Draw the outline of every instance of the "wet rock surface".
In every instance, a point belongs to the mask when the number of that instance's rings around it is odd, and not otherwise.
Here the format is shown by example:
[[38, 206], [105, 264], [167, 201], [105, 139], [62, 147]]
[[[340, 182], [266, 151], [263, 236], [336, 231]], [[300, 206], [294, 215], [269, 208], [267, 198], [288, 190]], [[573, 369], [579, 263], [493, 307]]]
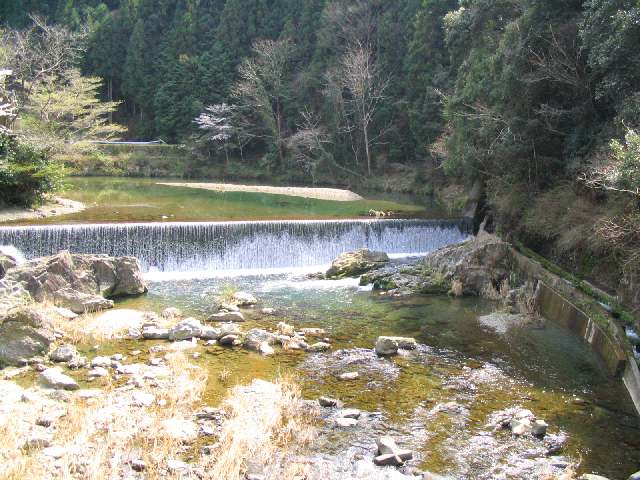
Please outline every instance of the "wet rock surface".
[[325, 274], [326, 278], [334, 278], [355, 277], [374, 269], [381, 267], [390, 261], [386, 253], [371, 251], [367, 249], [362, 249], [354, 252], [350, 252], [344, 253], [334, 260], [331, 267]]

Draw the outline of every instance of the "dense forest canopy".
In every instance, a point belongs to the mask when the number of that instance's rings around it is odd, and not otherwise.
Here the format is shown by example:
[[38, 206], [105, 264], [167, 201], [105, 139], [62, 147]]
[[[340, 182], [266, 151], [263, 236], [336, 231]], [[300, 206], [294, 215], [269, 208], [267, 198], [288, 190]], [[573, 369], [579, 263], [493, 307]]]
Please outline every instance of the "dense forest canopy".
[[[109, 0], [4, 0], [0, 6], [0, 19], [7, 29], [29, 29], [34, 13], [83, 36], [83, 47], [77, 66], [85, 77], [101, 79], [101, 98], [119, 109], [109, 118], [127, 127], [127, 138], [185, 142], [210, 161], [229, 162], [230, 158], [271, 171], [295, 171], [313, 182], [322, 171], [354, 178], [378, 175], [407, 166], [417, 172], [416, 183], [482, 183], [497, 224], [539, 243], [553, 240], [559, 253], [583, 250], [612, 254], [608, 242], [615, 242], [626, 262], [637, 245], [640, 142], [637, 133], [640, 111], [640, 0]], [[593, 235], [594, 223], [601, 235]], [[569, 215], [566, 206], [576, 207]]]

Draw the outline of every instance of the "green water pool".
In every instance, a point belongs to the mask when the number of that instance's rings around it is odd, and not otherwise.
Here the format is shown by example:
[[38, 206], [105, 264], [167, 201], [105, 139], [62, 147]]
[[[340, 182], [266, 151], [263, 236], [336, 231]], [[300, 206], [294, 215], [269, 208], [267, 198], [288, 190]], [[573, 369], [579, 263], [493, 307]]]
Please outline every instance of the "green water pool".
[[238, 192], [218, 192], [182, 187], [157, 185], [167, 179], [148, 179], [105, 177], [72, 177], [67, 180], [67, 187], [62, 195], [67, 198], [85, 203], [87, 207], [84, 211], [71, 214], [20, 222], [22, 224], [96, 223], [107, 222], [215, 221], [220, 220], [265, 220], [350, 218], [367, 216], [370, 209], [389, 212], [401, 217], [419, 217], [442, 218], [447, 215], [437, 206], [425, 206], [423, 201], [416, 201], [404, 196], [397, 200], [376, 198], [346, 202], [311, 199], [273, 194]]

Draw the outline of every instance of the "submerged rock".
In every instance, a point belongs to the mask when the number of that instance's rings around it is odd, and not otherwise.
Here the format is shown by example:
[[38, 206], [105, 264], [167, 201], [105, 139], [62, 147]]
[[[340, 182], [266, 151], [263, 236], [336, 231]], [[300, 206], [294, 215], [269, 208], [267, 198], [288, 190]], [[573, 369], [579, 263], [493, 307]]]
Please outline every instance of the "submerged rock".
[[225, 311], [226, 312], [221, 312], [213, 314], [208, 318], [208, 321], [213, 322], [244, 322], [245, 318], [241, 312]]
[[38, 310], [32, 307], [25, 306], [12, 309], [5, 315], [0, 318], [0, 366], [18, 366], [37, 356], [48, 353], [51, 344], [55, 339], [53, 326], [47, 316]]
[[356, 277], [370, 271], [383, 266], [391, 260], [385, 252], [377, 252], [366, 249], [361, 249], [354, 252], [347, 252], [342, 254], [334, 260], [331, 267], [326, 273], [326, 278], [330, 279], [335, 278]]

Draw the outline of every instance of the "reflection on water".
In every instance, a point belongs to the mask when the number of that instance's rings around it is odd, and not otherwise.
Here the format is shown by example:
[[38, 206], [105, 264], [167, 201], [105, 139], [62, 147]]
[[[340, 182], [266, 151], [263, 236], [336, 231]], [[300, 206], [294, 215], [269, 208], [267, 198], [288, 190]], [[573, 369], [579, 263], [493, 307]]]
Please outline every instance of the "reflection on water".
[[[564, 453], [571, 460], [582, 459], [582, 468], [615, 478], [625, 478], [638, 467], [640, 441], [638, 424], [627, 396], [619, 381], [610, 378], [599, 361], [586, 346], [568, 332], [550, 323], [519, 323], [502, 334], [481, 324], [478, 317], [492, 311], [494, 305], [484, 300], [421, 296], [402, 299], [382, 297], [358, 287], [355, 281], [326, 282], [292, 275], [274, 275], [223, 279], [219, 278], [152, 283], [147, 297], [125, 300], [120, 306], [157, 310], [174, 305], [201, 319], [210, 313], [215, 295], [230, 285], [254, 293], [261, 301], [260, 307], [275, 308], [275, 316], [262, 316], [258, 308], [248, 311], [246, 329], [256, 326], [272, 328], [281, 320], [299, 327], [324, 327], [333, 343], [332, 353], [312, 354], [279, 352], [274, 358], [266, 358], [250, 352], [212, 347], [198, 360], [210, 370], [207, 402], [218, 403], [231, 384], [220, 382], [219, 371], [228, 370], [234, 382], [244, 383], [253, 378], [273, 379], [281, 373], [297, 377], [307, 399], [325, 395], [341, 398], [347, 406], [381, 414], [361, 428], [348, 432], [329, 431], [322, 435], [317, 446], [320, 457], [340, 471], [340, 461], [352, 466], [359, 455], [369, 455], [374, 435], [391, 432], [402, 444], [414, 450], [422, 467], [458, 478], [524, 478], [522, 472], [535, 471], [535, 455], [544, 457], [543, 444], [535, 439], [514, 441], [507, 433], [492, 434], [486, 424], [492, 412], [514, 406], [526, 407], [549, 423], [551, 434], [567, 434], [568, 440]], [[417, 351], [388, 360], [376, 358], [371, 349], [378, 335], [414, 336], [422, 345]], [[359, 379], [348, 383], [337, 379], [337, 374], [357, 369], [361, 374]], [[442, 405], [454, 401], [457, 405], [452, 412], [442, 411]], [[586, 401], [586, 405], [574, 401], [577, 396]]]

